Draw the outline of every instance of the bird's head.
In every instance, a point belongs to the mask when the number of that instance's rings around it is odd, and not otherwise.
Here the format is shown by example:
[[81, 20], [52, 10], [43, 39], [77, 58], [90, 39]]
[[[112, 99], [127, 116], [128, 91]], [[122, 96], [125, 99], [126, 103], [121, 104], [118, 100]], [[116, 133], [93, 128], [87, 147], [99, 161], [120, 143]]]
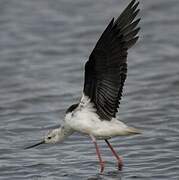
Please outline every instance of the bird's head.
[[68, 134], [68, 132], [67, 134], [64, 127], [59, 127], [61, 128], [54, 129], [48, 132], [47, 135], [45, 135], [44, 139], [38, 143], [25, 148], [25, 149], [29, 149], [37, 146], [43, 144], [54, 144], [58, 142], [62, 142]]
[[63, 140], [64, 138], [63, 139], [64, 136], [63, 135], [62, 128], [57, 128], [59, 129], [56, 129], [49, 131], [45, 137], [44, 138], [44, 142], [46, 143], [50, 143], [54, 144], [58, 142]]

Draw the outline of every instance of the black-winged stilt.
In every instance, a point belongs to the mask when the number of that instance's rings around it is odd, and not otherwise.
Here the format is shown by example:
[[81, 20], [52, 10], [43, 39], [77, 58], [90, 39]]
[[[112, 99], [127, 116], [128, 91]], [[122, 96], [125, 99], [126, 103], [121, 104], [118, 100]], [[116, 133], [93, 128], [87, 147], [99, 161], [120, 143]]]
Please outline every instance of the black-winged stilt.
[[118, 110], [124, 84], [127, 74], [127, 50], [133, 46], [138, 39], [137, 35], [140, 29], [137, 26], [141, 18], [135, 19], [139, 11], [138, 7], [139, 3], [134, 0], [132, 0], [126, 8], [116, 20], [113, 18], [99, 39], [85, 66], [85, 79], [83, 93], [80, 102], [71, 106], [67, 109], [64, 121], [62, 126], [49, 132], [45, 137], [44, 140], [37, 144], [27, 147], [27, 149], [46, 143], [54, 143], [61, 142], [76, 131], [90, 136], [95, 146], [97, 155], [100, 163], [100, 172], [104, 171], [104, 165], [96, 139], [101, 139], [105, 141], [118, 161], [118, 167], [120, 171], [123, 165], [122, 158], [118, 155], [109, 142], [108, 139], [117, 136], [139, 134], [140, 130], [128, 126], [116, 118], [116, 114]]

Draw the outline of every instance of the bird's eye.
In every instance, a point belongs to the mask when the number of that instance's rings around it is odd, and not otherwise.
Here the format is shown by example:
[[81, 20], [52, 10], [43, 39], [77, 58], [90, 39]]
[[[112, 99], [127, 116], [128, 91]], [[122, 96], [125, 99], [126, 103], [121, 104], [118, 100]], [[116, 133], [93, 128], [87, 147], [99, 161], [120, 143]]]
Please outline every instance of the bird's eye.
[[48, 139], [50, 140], [51, 138], [49, 135]]

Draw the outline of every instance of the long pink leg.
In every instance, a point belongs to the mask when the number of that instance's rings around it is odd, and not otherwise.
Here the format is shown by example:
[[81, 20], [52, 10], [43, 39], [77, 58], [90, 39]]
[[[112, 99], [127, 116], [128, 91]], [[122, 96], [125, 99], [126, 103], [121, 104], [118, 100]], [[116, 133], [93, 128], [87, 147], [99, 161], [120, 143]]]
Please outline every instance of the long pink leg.
[[104, 163], [105, 163], [102, 159], [98, 145], [96, 140], [94, 136], [90, 135], [91, 138], [93, 143], [94, 143], [96, 149], [96, 153], [98, 157], [100, 165], [100, 172], [101, 174], [104, 170]]
[[111, 150], [113, 154], [116, 158], [118, 162], [118, 169], [121, 170], [122, 170], [123, 164], [123, 162], [122, 157], [119, 156], [114, 149], [107, 139], [105, 139], [105, 141]]

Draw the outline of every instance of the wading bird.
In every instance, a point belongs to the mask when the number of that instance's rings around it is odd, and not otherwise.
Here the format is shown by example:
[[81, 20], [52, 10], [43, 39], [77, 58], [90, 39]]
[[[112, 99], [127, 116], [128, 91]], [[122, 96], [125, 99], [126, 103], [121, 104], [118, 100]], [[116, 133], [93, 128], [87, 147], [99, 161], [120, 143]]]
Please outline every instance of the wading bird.
[[118, 169], [121, 170], [123, 165], [122, 159], [116, 152], [109, 142], [110, 138], [118, 136], [139, 134], [140, 130], [128, 126], [116, 118], [116, 114], [118, 110], [122, 94], [123, 87], [127, 74], [127, 51], [135, 44], [138, 39], [137, 35], [140, 29], [137, 26], [141, 18], [135, 19], [139, 11], [138, 7], [139, 3], [134, 0], [132, 0], [118, 18], [114, 22], [114, 17], [111, 21], [101, 36], [91, 54], [85, 65], [85, 72], [84, 87], [81, 99], [79, 103], [71, 105], [67, 110], [63, 123], [60, 127], [49, 132], [42, 141], [37, 144], [27, 147], [27, 149], [46, 143], [53, 143], [62, 142], [67, 137], [71, 135], [75, 132], [77, 132], [88, 135], [92, 140], [95, 146], [100, 165], [100, 172], [103, 172], [104, 168], [104, 162], [102, 159], [98, 145], [96, 140], [99, 139], [104, 140], [110, 148], [118, 163]]

